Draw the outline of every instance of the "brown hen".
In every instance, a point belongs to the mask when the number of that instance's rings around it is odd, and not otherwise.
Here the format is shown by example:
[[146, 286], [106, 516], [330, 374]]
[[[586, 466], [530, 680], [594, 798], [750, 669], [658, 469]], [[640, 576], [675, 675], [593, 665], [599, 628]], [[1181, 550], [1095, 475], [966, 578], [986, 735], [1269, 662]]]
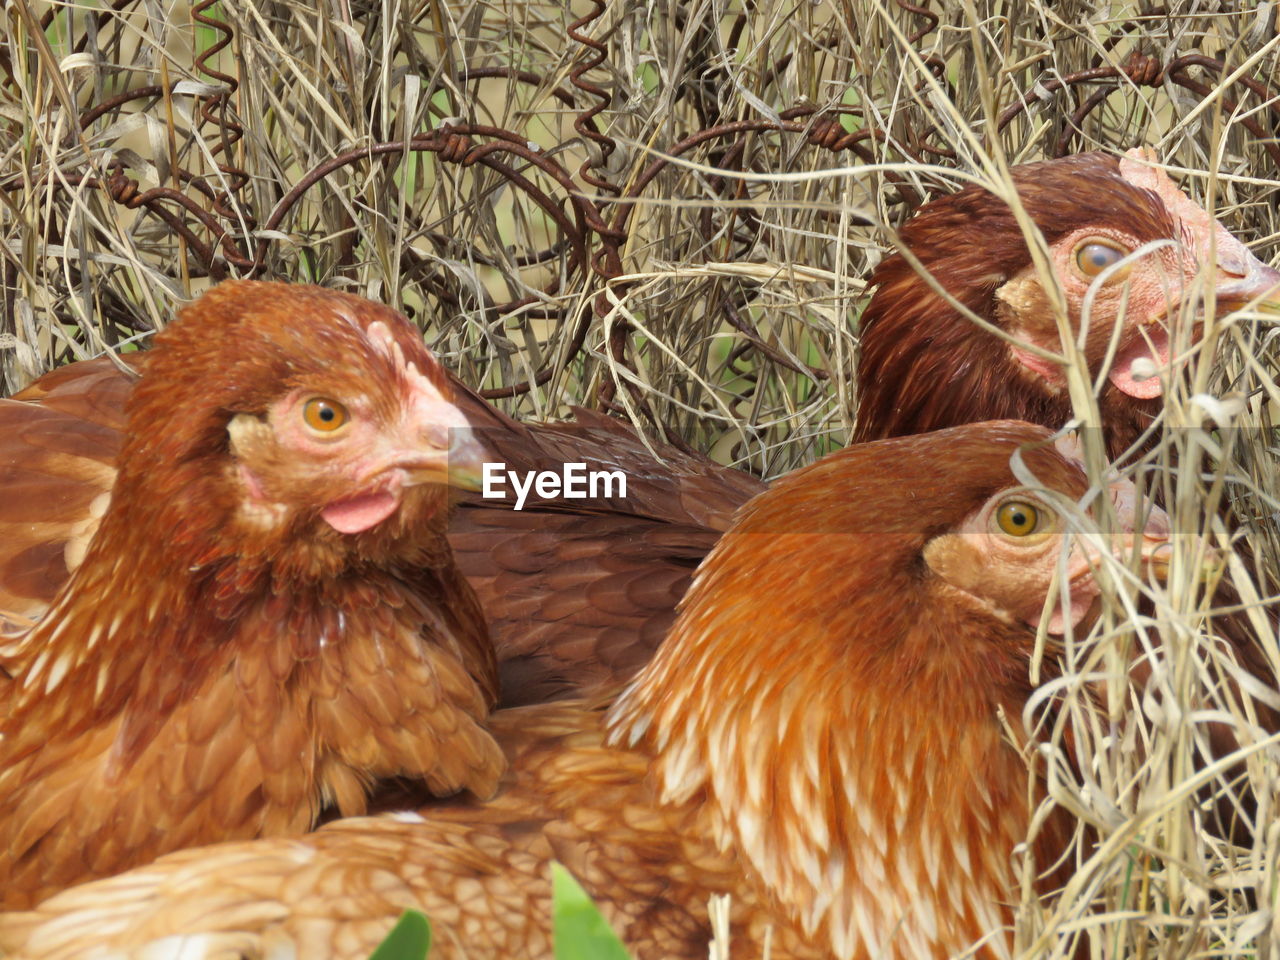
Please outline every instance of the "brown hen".
[[[1029, 696], [1028, 666], [1045, 603], [1055, 605], [1051, 628], [1085, 625], [1101, 589], [1091, 573], [1098, 541], [1075, 537], [1075, 504], [1089, 486], [1081, 466], [1046, 443], [1048, 430], [1006, 421], [851, 447], [790, 475], [750, 502], [701, 567], [670, 636], [653, 662], [612, 707], [580, 701], [500, 711], [494, 727], [513, 761], [498, 797], [484, 804], [444, 802], [413, 814], [345, 820], [305, 838], [222, 845], [177, 853], [143, 869], [63, 893], [29, 914], [0, 917], [0, 945], [25, 958], [246, 956], [321, 956], [362, 960], [405, 907], [425, 909], [434, 923], [433, 958], [550, 957], [548, 860], [560, 859], [580, 878], [639, 960], [706, 955], [708, 896], [731, 893], [731, 956], [755, 956], [766, 941], [774, 958], [826, 957], [859, 960], [949, 956], [988, 936], [976, 957], [1008, 957], [1015, 884], [1011, 857], [1029, 826], [1026, 764], [999, 719], [1020, 716]], [[1120, 557], [1158, 557], [1169, 543], [1158, 509], [1142, 535], [1115, 533], [1110, 546]], [[1039, 870], [1051, 866], [1069, 838], [1069, 825], [1050, 815], [1028, 849]], [[1134, 526], [1132, 486], [1123, 481], [1110, 492], [1122, 526]], [[1009, 459], [1018, 451], [1040, 485], [1029, 488], [1014, 478]], [[1065, 562], [1073, 602], [1059, 605], [1055, 574]]]
[[[457, 562], [481, 600], [497, 652], [504, 705], [540, 702], [632, 676], [646, 662], [669, 627], [693, 570], [725, 529], [734, 510], [765, 486], [759, 479], [661, 444], [655, 445], [658, 460], [628, 424], [580, 409], [569, 423], [523, 425], [500, 413], [452, 378], [448, 388], [486, 450], [486, 458], [520, 471], [559, 470], [568, 462], [582, 462], [591, 470], [622, 470], [628, 478], [626, 496], [548, 501], [532, 495], [520, 513], [506, 500], [464, 495], [449, 529]], [[0, 527], [0, 619], [29, 623], [40, 615], [78, 563], [101, 515], [97, 507], [110, 491], [132, 377], [104, 358], [56, 369], [13, 398], [37, 404], [0, 404]], [[303, 302], [347, 303], [350, 298], [313, 287], [242, 283], [228, 285], [245, 298], [263, 291], [286, 299], [295, 290]], [[129, 355], [129, 364], [145, 372], [149, 353]]]
[[[132, 388], [104, 368], [54, 373], [21, 401], [0, 401], [0, 422], [10, 451], [23, 445], [42, 454], [3, 463], [4, 502], [25, 496], [45, 505], [60, 537], [25, 531], [30, 547], [8, 559], [38, 575], [63, 563], [75, 569], [42, 613], [22, 577], [6, 577], [8, 612], [0, 663], [9, 678], [0, 685], [0, 888], [6, 908], [26, 906], [74, 882], [121, 871], [165, 852], [215, 840], [307, 831], [327, 807], [347, 815], [365, 812], [367, 791], [376, 780], [406, 777], [440, 793], [491, 793], [505, 760], [483, 724], [496, 696], [495, 666], [481, 613], [452, 560], [445, 537], [449, 482], [473, 483], [481, 464], [466, 420], [449, 398], [449, 381], [410, 325], [395, 312], [353, 297], [289, 287], [227, 285], [207, 294], [155, 339], [144, 377]], [[101, 517], [92, 538], [77, 538], [73, 525]], [[113, 420], [126, 394], [123, 425]]]
[[[1047, 242], [1050, 266], [1064, 296], [1071, 330], [1082, 344], [1081, 353], [1100, 389], [1096, 393], [1109, 452], [1116, 459], [1150, 429], [1161, 409], [1173, 353], [1199, 339], [1205, 308], [1213, 302], [1219, 315], [1266, 297], [1280, 303], [1280, 272], [1264, 265], [1139, 150], [1122, 157], [1093, 153], [1012, 168], [1012, 179], [1023, 207]], [[896, 253], [882, 262], [871, 277], [878, 289], [861, 317], [858, 416], [854, 442], [916, 433], [993, 418], [1018, 418], [1057, 428], [1072, 420], [1073, 410], [1062, 367], [1035, 351], [1063, 354], [1053, 308], [1011, 208], [991, 192], [972, 186], [926, 205], [901, 231], [900, 244], [912, 256]], [[1010, 343], [972, 322], [921, 276], [914, 259], [950, 297], [1014, 340]]]

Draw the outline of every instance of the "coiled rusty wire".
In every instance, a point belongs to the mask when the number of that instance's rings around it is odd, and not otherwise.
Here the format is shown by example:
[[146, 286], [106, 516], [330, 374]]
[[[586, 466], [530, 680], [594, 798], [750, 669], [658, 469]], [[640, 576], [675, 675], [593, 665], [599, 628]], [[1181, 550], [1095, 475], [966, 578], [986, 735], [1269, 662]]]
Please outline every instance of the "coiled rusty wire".
[[[749, 137], [767, 133], [796, 137], [810, 146], [872, 162], [878, 157], [871, 144], [886, 145], [891, 139], [857, 106], [821, 111], [806, 104], [779, 112], [779, 120], [740, 120], [710, 123], [670, 144], [624, 188], [609, 180], [608, 161], [619, 145], [600, 125], [612, 99], [607, 89], [587, 76], [608, 61], [608, 45], [590, 35], [605, 12], [604, 0], [591, 0], [591, 10], [568, 26], [568, 36], [585, 50], [568, 74], [571, 89], [552, 88], [550, 95], [576, 112], [572, 128], [590, 149], [575, 175], [552, 156], [531, 146], [521, 132], [478, 124], [455, 123], [405, 140], [379, 142], [346, 151], [309, 170], [261, 218], [243, 194], [250, 175], [234, 163], [235, 146], [245, 134], [233, 103], [240, 81], [212, 67], [210, 59], [234, 43], [234, 27], [210, 13], [217, 0], [200, 0], [192, 9], [193, 20], [217, 32], [217, 41], [194, 58], [196, 70], [214, 81], [215, 89], [200, 96], [199, 124], [209, 132], [220, 178], [218, 185], [186, 169], [173, 170], [176, 186], [142, 190], [117, 158], [104, 175], [63, 170], [54, 181], [58, 186], [99, 186], [114, 203], [156, 216], [183, 240], [200, 273], [218, 279], [230, 272], [249, 277], [263, 273], [272, 239], [299, 200], [337, 170], [381, 158], [391, 163], [411, 152], [433, 153], [442, 164], [486, 167], [533, 201], [555, 225], [560, 237], [552, 247], [522, 259], [526, 265], [562, 256], [570, 274], [608, 285], [622, 275], [622, 253], [635, 203], [672, 160], [704, 144], [718, 144], [715, 160], [727, 172], [738, 166]], [[997, 128], [1001, 130], [1025, 113], [1079, 85], [1097, 85], [1069, 112], [1055, 146], [1057, 156], [1069, 153], [1087, 118], [1121, 83], [1153, 88], [1172, 83], [1204, 99], [1214, 92], [1187, 73], [1192, 66], [1222, 76], [1224, 63], [1196, 52], [1163, 63], [1134, 50], [1121, 66], [1102, 65], [1048, 80], [1019, 95], [999, 113]], [[547, 382], [581, 352], [593, 320], [609, 309], [602, 290], [588, 306], [558, 320], [572, 325], [568, 348], [524, 381], [483, 391], [489, 399], [516, 397]], [[79, 113], [81, 130], [132, 102], [175, 96], [175, 89], [150, 84], [102, 100]], [[798, 365], [754, 334], [727, 300], [722, 305], [724, 319], [774, 362], [818, 380], [825, 372]], [[895, 142], [907, 160], [955, 156], [931, 128], [909, 131], [908, 143]], [[460, 68], [457, 82], [500, 77], [540, 86], [546, 79], [531, 70], [486, 66]], [[909, 42], [917, 47], [937, 29], [940, 18], [925, 5], [896, 0], [899, 8], [925, 21], [909, 33]], [[1255, 112], [1239, 119], [1280, 168], [1280, 143]], [[1280, 126], [1280, 99], [1260, 81], [1239, 75], [1233, 79], [1267, 106], [1274, 127]], [[627, 326], [614, 322], [607, 347], [614, 362], [629, 367]], [[494, 317], [548, 304], [552, 298], [533, 295], [485, 308]], [[909, 209], [925, 199], [903, 177], [886, 174], [899, 202]], [[99, 26], [135, 1], [114, 0], [96, 15]], [[944, 62], [935, 53], [922, 52], [922, 63], [940, 79]], [[603, 381], [598, 401], [604, 408], [615, 408], [612, 379]], [[560, 192], [553, 196], [524, 172], [537, 171]], [[741, 190], [741, 181], [711, 181], [715, 190]], [[697, 106], [704, 120], [719, 119], [709, 101]], [[638, 390], [632, 398], [637, 407], [657, 423]], [[746, 229], [756, 230], [750, 209], [737, 214]], [[840, 116], [855, 115], [861, 128], [847, 131]], [[1223, 109], [1234, 113], [1239, 103], [1223, 96]], [[730, 30], [739, 34], [746, 20], [739, 15]], [[685, 446], [676, 434], [663, 430], [669, 440]]]

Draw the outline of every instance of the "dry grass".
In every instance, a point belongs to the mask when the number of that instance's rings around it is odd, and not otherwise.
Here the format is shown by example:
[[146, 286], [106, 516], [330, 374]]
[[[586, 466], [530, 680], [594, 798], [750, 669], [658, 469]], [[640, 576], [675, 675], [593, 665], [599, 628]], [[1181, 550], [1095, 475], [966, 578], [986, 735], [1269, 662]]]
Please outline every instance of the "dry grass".
[[[0, 254], [0, 376], [10, 392], [56, 364], [136, 342], [217, 276], [242, 274], [257, 252], [256, 276], [338, 285], [409, 310], [447, 361], [470, 383], [500, 392], [547, 370], [546, 382], [501, 402], [522, 417], [556, 417], [572, 402], [603, 403], [720, 458], [773, 477], [844, 443], [857, 399], [853, 368], [864, 279], [916, 202], [968, 178], [998, 184], [1008, 165], [1078, 149], [1153, 146], [1173, 174], [1270, 263], [1280, 255], [1280, 165], [1272, 156], [1280, 111], [1230, 78], [1247, 77], [1280, 89], [1275, 6], [1172, 0], [1163, 11], [1146, 2], [931, 0], [939, 23], [889, 0], [617, 2], [584, 31], [608, 46], [604, 60], [583, 76], [610, 94], [596, 122], [613, 146], [604, 152], [573, 127], [594, 98], [571, 81], [590, 51], [568, 35], [571, 16], [559, 3], [310, 4], [248, 0], [207, 10], [230, 29], [231, 44], [197, 66], [222, 33], [193, 22], [186, 7], [140, 2], [66, 4], [11, 0], [0, 55]], [[1205, 629], [1207, 601], [1193, 583], [1199, 539], [1183, 538], [1169, 587], [1154, 597], [1157, 619], [1143, 619], [1124, 589], [1092, 635], [1068, 645], [1056, 723], [1039, 731], [1041, 760], [1055, 770], [1052, 798], [1090, 825], [1067, 896], [1043, 905], [1030, 892], [1036, 865], [1027, 864], [1017, 940], [1032, 956], [1069, 956], [1072, 930], [1085, 929], [1092, 957], [1269, 956], [1279, 840], [1280, 746], [1220, 681], [1239, 670]], [[1247, 535], [1258, 570], [1280, 573], [1274, 444], [1275, 324], [1237, 323], [1210, 331], [1187, 390], [1171, 396], [1163, 462], [1210, 452], [1218, 477], [1183, 477], [1168, 498], [1179, 528], [1222, 542]], [[1257, 806], [1251, 842], [1231, 847], [1208, 832], [1193, 787], [1215, 776], [1192, 761], [1210, 720], [1235, 729]], [[1054, 81], [1086, 69], [1124, 65], [1135, 51], [1164, 64], [1195, 53], [1223, 61], [1221, 74], [1192, 64], [1184, 76], [1204, 90], [1123, 77], [1054, 89]], [[510, 130], [516, 150], [466, 164], [442, 157], [432, 136], [447, 120]], [[837, 133], [870, 131], [854, 151], [812, 145], [803, 131], [813, 112], [846, 108]], [[1268, 592], [1234, 571], [1266, 661], [1280, 670], [1276, 637], [1258, 605]], [[193, 199], [205, 221], [166, 198], [132, 210], [113, 162], [144, 191], [169, 188]], [[85, 109], [151, 84], [158, 90], [81, 124]], [[364, 150], [286, 204], [288, 192], [328, 160]], [[581, 220], [597, 214], [614, 227], [624, 209], [629, 219], [609, 246]], [[1248, 528], [1226, 529], [1212, 503], [1231, 497]], [[1150, 666], [1152, 679], [1141, 691], [1125, 680], [1135, 650]], [[756, 129], [688, 144], [694, 132], [736, 122]], [[1001, 127], [997, 119], [1025, 91], [1037, 102]], [[1066, 729], [1084, 763], [1079, 771], [1061, 759]], [[580, 176], [583, 161], [627, 199]], [[231, 256], [201, 259], [226, 231]], [[1110, 709], [1091, 709], [1084, 691], [1102, 688]], [[1076, 126], [1070, 116], [1095, 92], [1100, 101]], [[670, 161], [638, 189], [644, 171], [663, 156]], [[1254, 684], [1248, 692], [1271, 704], [1277, 693]], [[495, 134], [475, 131], [471, 146], [495, 143]], [[157, 210], [190, 227], [184, 238]]]

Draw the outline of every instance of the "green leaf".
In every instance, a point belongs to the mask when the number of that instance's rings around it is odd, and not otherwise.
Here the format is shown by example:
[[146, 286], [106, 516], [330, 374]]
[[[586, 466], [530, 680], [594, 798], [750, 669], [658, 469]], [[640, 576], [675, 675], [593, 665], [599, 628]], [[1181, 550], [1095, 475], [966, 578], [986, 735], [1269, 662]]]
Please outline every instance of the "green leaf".
[[[197, 57], [209, 50], [225, 35], [216, 28], [196, 22], [195, 27], [195, 53]], [[215, 2], [202, 12], [210, 19], [220, 22], [225, 22], [221, 2]], [[210, 65], [216, 67], [216, 63]]]
[[431, 943], [431, 929], [429, 921], [423, 913], [415, 910], [406, 910], [386, 937], [370, 956], [369, 960], [425, 960]]
[[644, 62], [639, 64], [636, 70], [637, 79], [646, 93], [651, 95], [657, 91], [661, 82], [661, 74], [657, 67], [651, 62]]
[[554, 951], [556, 960], [629, 960], [628, 953], [586, 892], [563, 865], [552, 862]]

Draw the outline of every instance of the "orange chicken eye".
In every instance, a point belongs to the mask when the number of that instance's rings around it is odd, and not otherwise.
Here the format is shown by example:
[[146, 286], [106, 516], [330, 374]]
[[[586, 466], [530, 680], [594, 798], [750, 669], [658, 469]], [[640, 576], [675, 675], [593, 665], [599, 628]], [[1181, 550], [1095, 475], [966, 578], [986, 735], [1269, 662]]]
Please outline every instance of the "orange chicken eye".
[[1107, 243], [1096, 241], [1091, 241], [1083, 244], [1077, 248], [1075, 255], [1076, 265], [1083, 275], [1089, 277], [1095, 277], [1124, 258], [1128, 252]]
[[996, 522], [1002, 532], [1014, 537], [1027, 537], [1036, 531], [1040, 525], [1040, 517], [1038, 509], [1029, 503], [1022, 501], [1009, 501], [999, 507], [996, 514]]
[[322, 433], [332, 433], [347, 423], [350, 418], [346, 407], [338, 401], [322, 397], [314, 397], [305, 403], [302, 410], [303, 420], [309, 428]]

